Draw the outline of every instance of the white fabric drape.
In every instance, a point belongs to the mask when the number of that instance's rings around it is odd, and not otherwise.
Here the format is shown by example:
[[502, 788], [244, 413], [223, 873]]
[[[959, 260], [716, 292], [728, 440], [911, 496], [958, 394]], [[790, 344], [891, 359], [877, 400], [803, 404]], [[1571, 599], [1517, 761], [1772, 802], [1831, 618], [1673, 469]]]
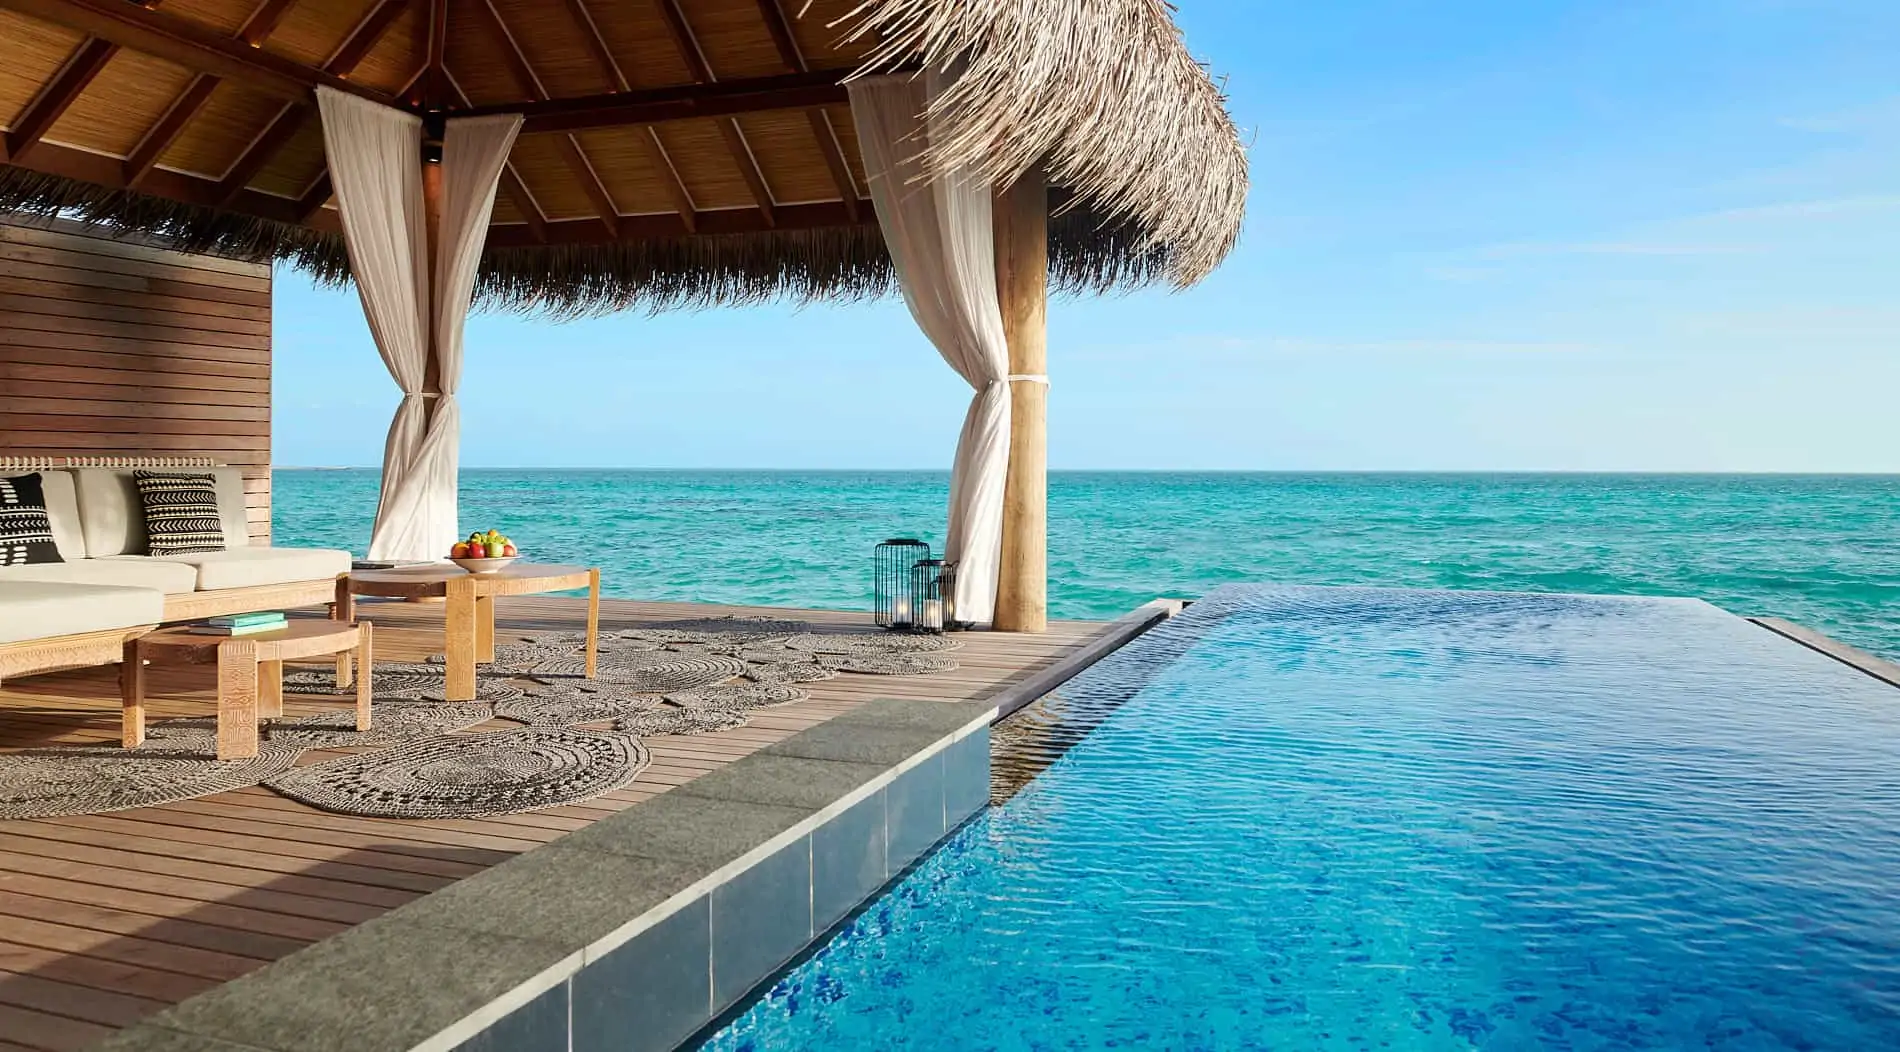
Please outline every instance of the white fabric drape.
[[[413, 115], [321, 86], [317, 91], [327, 156], [356, 285], [378, 350], [404, 395], [386, 439], [381, 495], [368, 553], [374, 559], [438, 559], [458, 537], [456, 486], [459, 460], [459, 410], [455, 398], [461, 372], [464, 323], [500, 172], [522, 121], [514, 115], [448, 121], [444, 140], [442, 210], [437, 257], [431, 266], [422, 185], [421, 120]], [[430, 413], [423, 390], [431, 352], [436, 354], [441, 403]]]
[[926, 104], [938, 86], [934, 73], [927, 82], [901, 75], [863, 78], [849, 83], [851, 107], [877, 216], [911, 314], [948, 363], [975, 391], [961, 431], [953, 468], [945, 557], [958, 563], [956, 608], [959, 621], [990, 622], [997, 593], [1010, 430], [1008, 352], [996, 286], [990, 185], [958, 171], [924, 182], [919, 156], [927, 143]]

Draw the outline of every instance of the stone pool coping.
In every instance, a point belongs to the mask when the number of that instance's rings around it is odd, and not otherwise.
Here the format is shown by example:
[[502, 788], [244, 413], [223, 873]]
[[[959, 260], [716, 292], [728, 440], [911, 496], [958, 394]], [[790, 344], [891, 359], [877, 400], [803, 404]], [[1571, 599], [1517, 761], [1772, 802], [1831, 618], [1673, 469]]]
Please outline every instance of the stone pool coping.
[[158, 1013], [94, 1047], [119, 1052], [515, 1052], [671, 1049], [743, 997], [988, 802], [990, 727], [997, 703], [878, 699], [662, 794]]

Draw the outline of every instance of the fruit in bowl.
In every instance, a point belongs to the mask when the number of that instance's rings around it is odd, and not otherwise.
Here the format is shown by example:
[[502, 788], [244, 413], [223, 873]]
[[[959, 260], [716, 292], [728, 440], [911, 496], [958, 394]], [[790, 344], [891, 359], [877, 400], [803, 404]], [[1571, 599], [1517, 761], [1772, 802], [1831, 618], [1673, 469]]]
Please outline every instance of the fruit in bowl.
[[492, 529], [472, 533], [466, 541], [458, 542], [452, 546], [449, 556], [452, 561], [473, 573], [492, 572], [514, 561], [520, 553], [512, 542], [498, 531]]

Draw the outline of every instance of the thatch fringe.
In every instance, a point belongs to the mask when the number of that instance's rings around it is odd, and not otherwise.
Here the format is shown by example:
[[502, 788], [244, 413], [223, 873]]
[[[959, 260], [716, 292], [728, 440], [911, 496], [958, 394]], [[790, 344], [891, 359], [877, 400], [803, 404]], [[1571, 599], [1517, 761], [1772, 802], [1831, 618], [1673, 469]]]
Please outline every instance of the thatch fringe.
[[0, 211], [63, 218], [152, 237], [179, 251], [214, 254], [252, 262], [286, 261], [326, 284], [341, 284], [349, 281], [348, 253], [340, 235], [291, 224], [181, 202], [127, 190], [110, 188], [11, 166], [0, 166]]
[[927, 170], [939, 173], [963, 166], [1003, 186], [1039, 165], [1046, 167], [1051, 182], [1074, 191], [1077, 205], [1138, 227], [1144, 248], [1165, 251], [1170, 281], [1182, 288], [1208, 275], [1234, 247], [1241, 229], [1248, 186], [1247, 156], [1218, 87], [1189, 53], [1164, 0], [864, 0], [845, 20], [852, 38], [873, 37], [878, 43], [865, 70], [892, 70], [919, 63], [957, 75], [931, 108], [934, 132], [924, 159]]
[[[684, 237], [620, 243], [494, 248], [485, 251], [476, 291], [476, 307], [566, 319], [633, 309], [652, 311], [776, 302], [845, 302], [892, 295], [896, 290], [894, 270], [880, 233], [874, 225], [810, 230]], [[332, 286], [349, 282], [347, 251], [340, 235], [0, 165], [0, 212], [62, 217], [144, 236], [181, 251], [210, 253], [255, 262], [285, 262]], [[1055, 291], [1074, 294], [1124, 291], [1151, 285], [1172, 270], [1167, 254], [1131, 224], [1107, 222], [1089, 210], [1065, 210], [1052, 221], [1050, 239], [1051, 284]]]

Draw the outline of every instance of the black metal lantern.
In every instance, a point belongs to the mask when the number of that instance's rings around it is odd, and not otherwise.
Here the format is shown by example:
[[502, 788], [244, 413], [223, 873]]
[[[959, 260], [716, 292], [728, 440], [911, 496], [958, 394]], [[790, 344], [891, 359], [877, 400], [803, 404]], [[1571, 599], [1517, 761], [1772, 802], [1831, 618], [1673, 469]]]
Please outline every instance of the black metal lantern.
[[955, 577], [955, 564], [938, 559], [922, 559], [912, 567], [911, 592], [914, 612], [912, 631], [939, 634], [958, 626], [954, 605]]
[[925, 542], [910, 538], [894, 538], [877, 545], [875, 549], [874, 613], [876, 624], [889, 629], [910, 630], [915, 622], [917, 609], [913, 594], [913, 568], [922, 561], [930, 560], [930, 548]]

